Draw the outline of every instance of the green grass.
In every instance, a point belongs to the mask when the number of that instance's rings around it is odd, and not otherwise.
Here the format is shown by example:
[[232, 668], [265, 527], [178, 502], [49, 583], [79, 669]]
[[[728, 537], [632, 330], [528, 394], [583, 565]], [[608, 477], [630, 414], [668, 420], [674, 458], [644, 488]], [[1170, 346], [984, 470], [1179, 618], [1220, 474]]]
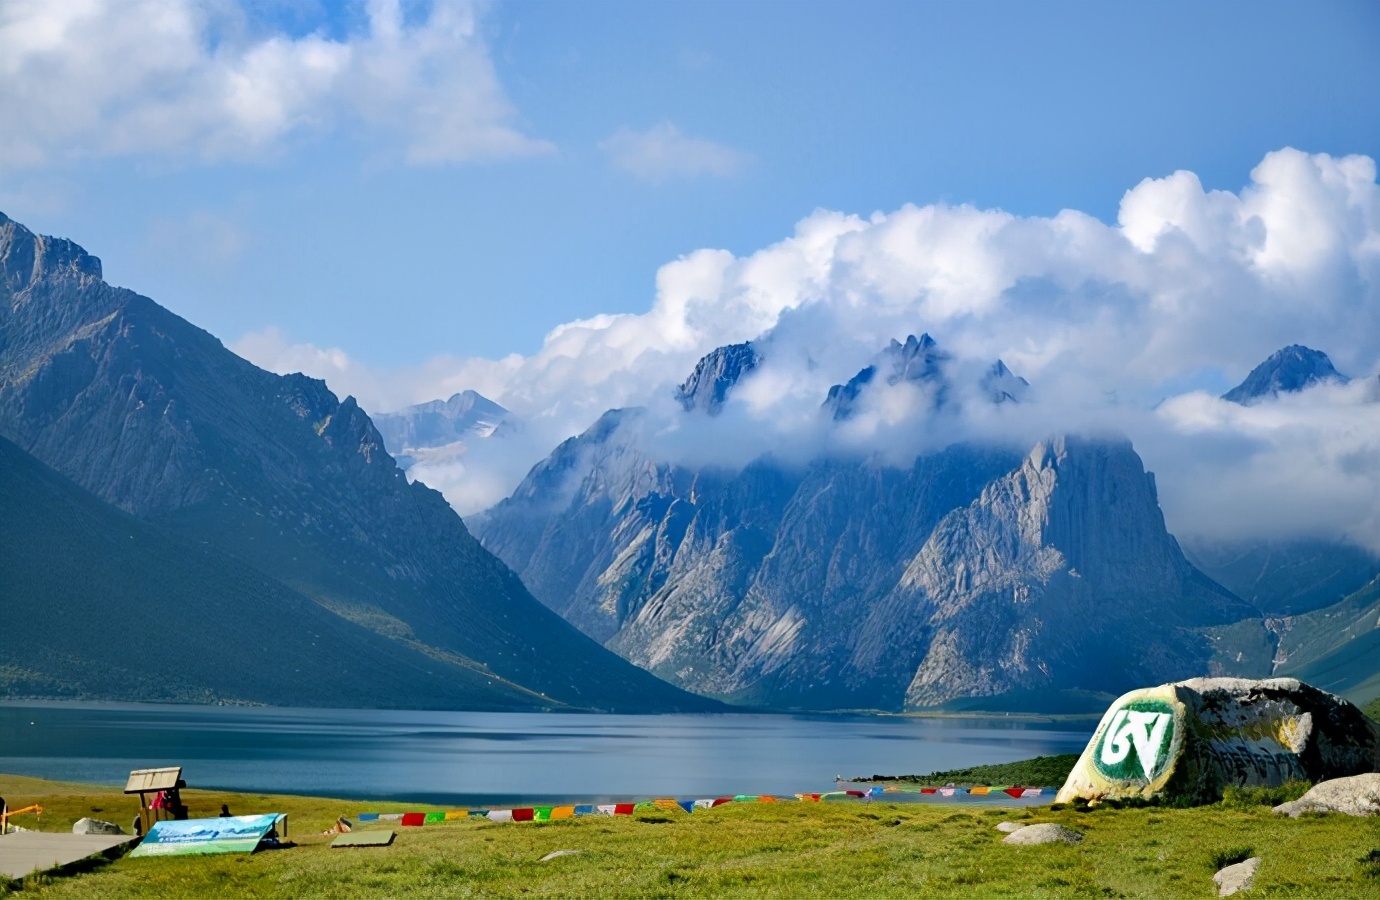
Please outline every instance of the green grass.
[[[392, 848], [330, 851], [329, 837], [318, 834], [340, 815], [352, 816], [363, 808], [402, 810], [404, 805], [193, 791], [186, 794], [194, 815], [210, 815], [225, 801], [235, 813], [287, 811], [296, 848], [241, 856], [119, 860], [65, 877], [29, 879], [18, 896], [87, 897], [636, 896], [775, 896], [1156, 897], [1209, 896], [1218, 863], [1247, 851], [1264, 859], [1251, 896], [1355, 897], [1376, 895], [1375, 822], [1343, 816], [1288, 818], [1257, 808], [1074, 810], [970, 808], [955, 805], [830, 803], [732, 804], [691, 814], [656, 811], [636, 817], [594, 817], [539, 824], [498, 824], [470, 819], [400, 831]], [[0, 792], [14, 803], [43, 802], [43, 829], [65, 830], [83, 814], [126, 822], [134, 804], [113, 790], [0, 776]], [[1081, 845], [1004, 846], [994, 824], [1004, 819], [1060, 822], [1087, 835]], [[559, 848], [584, 851], [543, 864], [539, 858]]]
[[1376, 697], [1363, 707], [1363, 710], [1368, 717], [1375, 721], [1380, 722], [1380, 697]]
[[1296, 780], [1290, 780], [1279, 786], [1274, 787], [1260, 786], [1241, 786], [1229, 785], [1224, 788], [1222, 802], [1224, 806], [1243, 809], [1259, 806], [1273, 807], [1288, 802], [1297, 800], [1313, 786], [1311, 782]]
[[929, 785], [994, 785], [1061, 786], [1079, 758], [1078, 753], [1040, 757], [1010, 763], [978, 766], [918, 775], [888, 776], [874, 776], [855, 780], [881, 782], [896, 781]]

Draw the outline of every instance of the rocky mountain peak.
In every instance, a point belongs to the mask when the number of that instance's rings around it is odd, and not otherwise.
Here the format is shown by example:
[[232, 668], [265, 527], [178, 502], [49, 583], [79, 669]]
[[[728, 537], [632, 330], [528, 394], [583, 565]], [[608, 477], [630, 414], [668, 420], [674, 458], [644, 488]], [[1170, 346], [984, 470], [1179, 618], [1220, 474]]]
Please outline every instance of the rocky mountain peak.
[[35, 234], [25, 227], [0, 213], [0, 281], [11, 294], [20, 294], [38, 281], [99, 281], [103, 275], [100, 260], [72, 241]]
[[699, 360], [690, 376], [677, 388], [676, 397], [686, 411], [702, 410], [714, 416], [720, 411], [730, 392], [743, 378], [761, 364], [762, 356], [751, 341], [717, 348]]
[[859, 398], [867, 387], [881, 375], [887, 385], [893, 386], [905, 382], [919, 383], [928, 382], [942, 384], [941, 365], [950, 358], [927, 332], [918, 338], [910, 334], [903, 344], [894, 338], [871, 364], [861, 370], [846, 383], [832, 386], [823, 404], [835, 420], [843, 420], [853, 416]]
[[1347, 383], [1349, 379], [1337, 371], [1326, 353], [1296, 343], [1279, 350], [1253, 369], [1242, 383], [1222, 395], [1222, 399], [1244, 405], [1250, 405], [1265, 398], [1276, 397], [1281, 393], [1299, 392], [1318, 383], [1331, 382]]
[[1016, 402], [1023, 400], [1029, 388], [1029, 382], [1024, 378], [1014, 374], [1000, 358], [987, 371], [982, 381], [982, 388], [993, 403]]
[[441, 447], [478, 438], [487, 438], [519, 424], [516, 416], [501, 405], [472, 390], [466, 390], [455, 394], [446, 400], [435, 400], [411, 406], [397, 412], [374, 415], [373, 420], [390, 452], [396, 455], [421, 448]]

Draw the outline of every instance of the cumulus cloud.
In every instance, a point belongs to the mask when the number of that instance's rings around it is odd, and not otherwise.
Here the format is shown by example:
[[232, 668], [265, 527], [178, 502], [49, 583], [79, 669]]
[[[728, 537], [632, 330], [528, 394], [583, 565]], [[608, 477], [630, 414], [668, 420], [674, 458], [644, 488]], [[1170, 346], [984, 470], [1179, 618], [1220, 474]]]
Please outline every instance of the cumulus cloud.
[[[1116, 431], [1130, 436], [1158, 478], [1168, 523], [1180, 535], [1340, 534], [1380, 552], [1380, 411], [1374, 383], [1380, 358], [1380, 194], [1374, 160], [1284, 150], [1267, 154], [1240, 192], [1206, 191], [1192, 172], [1147, 179], [1126, 192], [1115, 225], [1069, 209], [1051, 217], [1024, 217], [966, 206], [910, 206], [865, 217], [821, 209], [800, 222], [787, 239], [746, 256], [702, 249], [667, 264], [658, 272], [654, 302], [645, 313], [599, 316], [555, 328], [536, 355], [495, 360], [439, 360], [407, 373], [361, 373], [338, 361], [339, 378], [359, 378], [394, 402], [414, 402], [473, 387], [535, 423], [524, 440], [508, 445], [508, 455], [530, 465], [612, 406], [651, 405], [647, 436], [666, 451], [731, 465], [761, 452], [874, 452], [892, 460], [964, 437], [1031, 442], [1059, 430]], [[877, 396], [844, 428], [825, 427], [818, 408], [828, 388], [857, 372], [891, 339], [929, 331], [949, 353], [952, 382], [967, 391], [998, 357], [1033, 384], [1020, 406], [967, 401], [933, 412], [931, 398], [909, 389]], [[1244, 409], [1214, 398], [1275, 350], [1292, 342], [1321, 349], [1358, 381]], [[718, 345], [758, 339], [767, 361], [737, 392], [717, 420], [679, 416], [668, 397], [699, 357]]]
[[66, 158], [135, 155], [211, 160], [256, 159], [279, 152], [293, 140], [358, 125], [416, 163], [451, 163], [547, 152], [551, 145], [521, 134], [479, 32], [477, 7], [460, 1], [435, 3], [420, 22], [405, 21], [400, 0], [369, 0], [363, 29], [337, 40], [320, 32], [299, 36], [253, 28], [238, 6], [185, 0], [68, 1], [12, 0], [0, 6], [0, 166], [38, 166]]
[[709, 175], [724, 177], [737, 174], [751, 161], [749, 155], [733, 148], [704, 139], [685, 135], [671, 122], [663, 122], [645, 131], [621, 128], [599, 144], [614, 166], [642, 180], [655, 183], [673, 178]]

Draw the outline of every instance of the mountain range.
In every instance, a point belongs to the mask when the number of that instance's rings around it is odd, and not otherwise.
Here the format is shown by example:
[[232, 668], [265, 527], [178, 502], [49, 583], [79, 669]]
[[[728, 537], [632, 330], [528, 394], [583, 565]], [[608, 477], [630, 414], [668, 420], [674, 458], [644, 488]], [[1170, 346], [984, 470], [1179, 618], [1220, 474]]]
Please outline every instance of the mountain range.
[[[675, 684], [733, 702], [792, 708], [1066, 708], [1095, 705], [1109, 692], [1211, 671], [1219, 653], [1212, 629], [1262, 619], [1261, 611], [1193, 566], [1165, 527], [1154, 482], [1128, 441], [1116, 437], [1057, 435], [1027, 448], [954, 444], [900, 468], [872, 458], [827, 457], [792, 465], [766, 455], [737, 470], [689, 466], [659, 458], [640, 437], [643, 409], [612, 410], [535, 467], [510, 498], [469, 521], [486, 547], [513, 566], [536, 596], [592, 637]], [[891, 342], [871, 364], [827, 392], [820, 413], [836, 423], [848, 420], [875, 392], [917, 384], [934, 407], [974, 393], [956, 389], [937, 341], [925, 335]], [[736, 344], [709, 353], [676, 392], [685, 416], [716, 414], [763, 359], [753, 344]], [[998, 360], [980, 385], [991, 403], [1018, 403], [1030, 386]], [[1364, 562], [1340, 574], [1332, 587], [1344, 593], [1364, 582]]]
[[[370, 419], [349, 396], [341, 401], [318, 379], [265, 372], [235, 355], [212, 336], [142, 296], [104, 283], [99, 260], [70, 241], [43, 237], [0, 215], [0, 436], [5, 437], [5, 488], [17, 511], [4, 517], [5, 555], [24, 560], [23, 578], [6, 577], [0, 685], [11, 696], [47, 682], [66, 695], [126, 699], [173, 699], [198, 694], [230, 702], [646, 710], [714, 708], [610, 654], [534, 600], [514, 573], [480, 546], [438, 492], [404, 478]], [[138, 690], [108, 671], [114, 659], [140, 679]], [[52, 539], [33, 543], [28, 517]], [[54, 496], [52, 509], [36, 498]]]
[[[1361, 549], [1330, 541], [1180, 543], [1166, 530], [1154, 479], [1128, 440], [1109, 434], [1052, 434], [1030, 445], [943, 438], [904, 462], [826, 439], [813, 454], [786, 447], [738, 464], [696, 462], [674, 442], [700, 439], [776, 352], [769, 338], [722, 346], [703, 356], [662, 409], [613, 409], [537, 463], [509, 498], [463, 522], [438, 492], [404, 475], [479, 446], [498, 453], [521, 419], [473, 391], [374, 418], [308, 376], [266, 373], [148, 298], [104, 283], [99, 260], [69, 241], [43, 237], [0, 215], [0, 696], [490, 709], [718, 710], [728, 703], [779, 709], [1093, 710], [1124, 689], [1205, 674], [1295, 674], [1364, 700], [1379, 693], [1380, 562]], [[817, 398], [818, 433], [854, 433], [880, 411], [942, 423], [957, 409], [1019, 413], [1034, 387], [999, 360], [972, 370], [927, 333], [892, 341]], [[1293, 345], [1267, 359], [1223, 399], [1249, 406], [1344, 378], [1323, 352]]]

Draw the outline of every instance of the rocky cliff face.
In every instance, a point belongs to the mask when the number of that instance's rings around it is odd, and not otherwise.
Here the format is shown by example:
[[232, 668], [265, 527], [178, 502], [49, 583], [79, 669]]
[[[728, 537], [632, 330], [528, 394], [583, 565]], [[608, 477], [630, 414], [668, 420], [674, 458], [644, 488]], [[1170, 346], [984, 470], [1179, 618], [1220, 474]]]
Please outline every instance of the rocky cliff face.
[[947, 515], [908, 566], [878, 620], [869, 624], [868, 659], [880, 659], [895, 640], [896, 621], [924, 622], [909, 640], [924, 652], [904, 695], [907, 706], [929, 706], [962, 697], [1048, 689], [1108, 690], [1184, 672], [1205, 672], [1210, 648], [1194, 628], [1239, 619], [1251, 612], [1242, 602], [1192, 569], [1165, 528], [1152, 478], [1126, 441], [1058, 438], [1037, 445], [1017, 469], [988, 485], [976, 501]]
[[762, 358], [757, 348], [750, 342], [719, 347], [701, 359], [689, 377], [677, 390], [676, 395], [683, 408], [688, 411], [699, 409], [712, 415], [719, 413], [731, 389], [743, 378], [757, 368]]
[[457, 655], [562, 703], [595, 707], [662, 708], [688, 702], [683, 695], [614, 658], [536, 603], [511, 571], [478, 545], [438, 493], [405, 480], [368, 417], [350, 397], [341, 402], [319, 380], [266, 373], [229, 352], [215, 338], [137, 294], [103, 283], [98, 262], [72, 243], [39, 236], [0, 216], [0, 434], [101, 499], [156, 525], [204, 542], [249, 564], [346, 619], [414, 640], [434, 653]]
[[[1205, 673], [1211, 647], [1194, 628], [1244, 617], [1251, 611], [1188, 565], [1164, 526], [1151, 477], [1126, 441], [1053, 438], [1024, 455], [1009, 448], [955, 445], [900, 469], [860, 459], [823, 459], [794, 468], [763, 457], [739, 471], [689, 470], [656, 461], [637, 438], [638, 411], [615, 411], [536, 467], [515, 495], [472, 522], [487, 547], [515, 567], [536, 595], [595, 638], [644, 668], [697, 692], [745, 703], [812, 708], [936, 706], [966, 698], [1061, 690], [1113, 690], [1143, 681]], [[929, 338], [895, 342], [871, 375], [832, 390], [827, 416], [848, 410], [874, 378], [942, 381], [941, 354]]]

